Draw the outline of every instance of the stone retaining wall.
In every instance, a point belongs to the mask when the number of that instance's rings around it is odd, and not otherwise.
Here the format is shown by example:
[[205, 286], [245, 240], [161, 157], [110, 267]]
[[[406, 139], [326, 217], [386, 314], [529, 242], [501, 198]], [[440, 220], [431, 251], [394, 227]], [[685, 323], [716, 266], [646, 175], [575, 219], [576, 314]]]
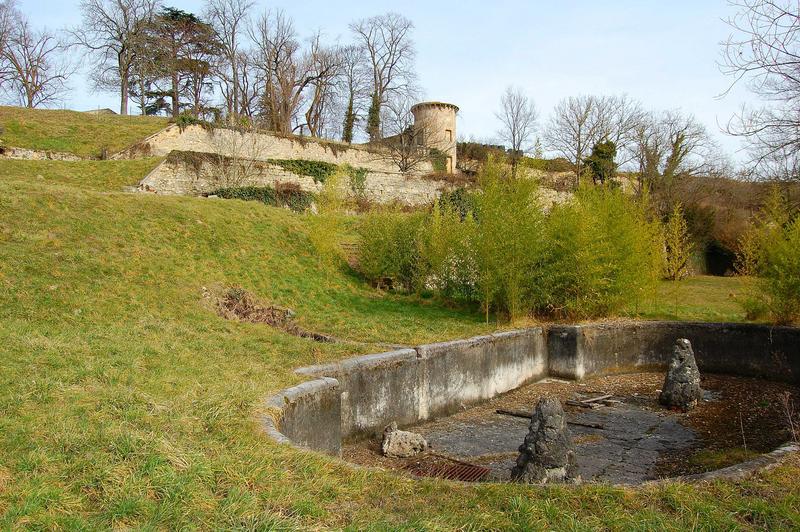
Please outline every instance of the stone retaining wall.
[[[156, 156], [163, 157], [174, 151], [180, 151], [221, 154], [241, 158], [258, 160], [281, 159], [301, 159], [326, 162], [338, 165], [347, 164], [354, 167], [361, 167], [378, 172], [395, 172], [398, 168], [382, 151], [359, 145], [354, 145], [306, 137], [296, 137], [284, 136], [268, 133], [240, 133], [234, 130], [222, 128], [205, 128], [199, 125], [190, 125], [182, 129], [173, 124], [115, 155], [111, 159], [125, 159]], [[421, 173], [431, 173], [434, 167], [426, 163], [417, 170]]]
[[46, 160], [69, 161], [79, 161], [83, 159], [76, 155], [70, 153], [41, 150], [35, 150], [26, 148], [10, 147], [0, 147], [0, 159], [25, 160]]
[[686, 337], [692, 342], [701, 371], [770, 379], [800, 384], [800, 329], [747, 324], [654, 322], [632, 322], [620, 324], [597, 324], [526, 329], [354, 358], [333, 364], [303, 368], [297, 372], [317, 379], [286, 390], [269, 401], [269, 405], [277, 409], [277, 427], [271, 417], [264, 420], [268, 432], [282, 434], [295, 444], [336, 455], [340, 452], [342, 440], [377, 433], [392, 421], [407, 425], [449, 414], [547, 376], [575, 379], [619, 373], [666, 368], [676, 338]]
[[[148, 174], [139, 184], [139, 190], [163, 194], [186, 195], [203, 195], [228, 186], [246, 186], [273, 187], [283, 184], [294, 184], [304, 191], [316, 193], [320, 192], [324, 185], [320, 182], [315, 182], [312, 177], [299, 175], [286, 170], [279, 165], [262, 162], [245, 174], [249, 177], [235, 184], [227, 183], [219, 171], [213, 155], [194, 152], [180, 152], [176, 151]], [[368, 170], [364, 184], [365, 195], [368, 200], [379, 203], [399, 203], [409, 205], [422, 205], [431, 203], [440, 195], [441, 191], [453, 187], [447, 181], [431, 179], [420, 176], [413, 176], [391, 171]], [[349, 180], [344, 180], [340, 185], [343, 195], [352, 194]]]

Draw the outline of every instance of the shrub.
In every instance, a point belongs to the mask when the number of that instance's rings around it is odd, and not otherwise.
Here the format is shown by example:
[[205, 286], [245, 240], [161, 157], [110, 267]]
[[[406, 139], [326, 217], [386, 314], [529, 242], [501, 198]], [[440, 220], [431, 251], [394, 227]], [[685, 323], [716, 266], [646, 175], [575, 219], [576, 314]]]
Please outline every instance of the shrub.
[[755, 221], [752, 228], [741, 237], [736, 265], [739, 273], [757, 276], [756, 293], [744, 304], [750, 318], [766, 318], [779, 323], [788, 323], [800, 321], [800, 218], [792, 213], [777, 189], [774, 189]]
[[362, 273], [373, 282], [388, 279], [393, 286], [411, 288], [413, 279], [418, 289], [430, 290], [449, 299], [481, 302], [487, 321], [491, 310], [507, 314], [512, 321], [530, 312], [569, 317], [588, 317], [608, 315], [631, 303], [637, 302], [653, 290], [659, 277], [662, 258], [660, 224], [649, 220], [646, 200], [638, 203], [618, 190], [605, 187], [582, 189], [571, 203], [555, 208], [546, 216], [537, 198], [538, 186], [534, 180], [511, 178], [508, 168], [490, 158], [480, 175], [481, 190], [470, 195], [472, 208], [462, 211], [445, 197], [428, 212], [408, 215], [385, 211], [369, 213], [360, 226], [360, 264]]
[[340, 245], [339, 239], [343, 229], [343, 221], [344, 199], [342, 195], [342, 182], [348, 177], [346, 169], [341, 169], [329, 176], [322, 190], [317, 196], [317, 212], [311, 220], [309, 237], [321, 261], [334, 263], [344, 259], [344, 253]]
[[287, 183], [283, 184], [278, 183], [275, 187], [257, 187], [253, 186], [241, 187], [231, 187], [218, 189], [210, 194], [227, 199], [238, 199], [248, 201], [259, 201], [267, 205], [278, 207], [287, 207], [294, 211], [299, 212], [303, 211], [311, 205], [314, 199], [314, 194], [301, 190], [299, 186]]
[[470, 212], [474, 214], [476, 209], [475, 196], [470, 190], [464, 187], [460, 187], [449, 191], [443, 191], [438, 201], [438, 207], [442, 209], [449, 209], [459, 213], [461, 219], [463, 220]]
[[800, 321], [800, 218], [797, 218], [783, 229], [778, 239], [774, 241], [765, 249], [763, 263], [761, 270], [762, 284], [770, 314], [774, 320], [780, 323], [790, 323]]
[[530, 290], [531, 270], [539, 260], [542, 242], [543, 212], [537, 200], [538, 187], [535, 181], [527, 179], [512, 179], [507, 167], [496, 162], [491, 156], [479, 177], [482, 192], [475, 196], [477, 224], [473, 241], [480, 297], [487, 319], [491, 306], [508, 313], [511, 321], [531, 310]]
[[365, 215], [357, 230], [360, 238], [359, 269], [366, 278], [380, 286], [409, 290], [413, 288], [417, 273], [418, 241], [420, 231], [425, 215], [420, 213], [408, 214], [390, 210], [375, 210]]
[[646, 204], [637, 203], [617, 189], [606, 187], [590, 187], [580, 189], [572, 202], [554, 208], [548, 217], [546, 239], [547, 244], [546, 261], [537, 271], [535, 302], [540, 311], [564, 317], [583, 318], [611, 315], [629, 304], [638, 302], [655, 289], [661, 267], [660, 234], [657, 222], [648, 221]]
[[567, 172], [574, 172], [575, 168], [573, 164], [565, 158], [545, 159], [528, 157], [524, 157], [522, 160], [523, 167], [546, 172], [560, 173]]
[[677, 203], [668, 217], [663, 227], [664, 239], [664, 250], [663, 277], [669, 280], [679, 280], [688, 276], [690, 263], [693, 251], [693, 247], [690, 237], [687, 223], [684, 217], [681, 205]]
[[462, 301], [472, 301], [476, 299], [477, 273], [471, 244], [474, 237], [475, 226], [471, 211], [462, 216], [461, 212], [446, 202], [441, 203], [437, 201], [423, 223], [418, 240], [418, 261], [416, 269], [417, 278], [416, 282], [418, 290], [433, 290], [446, 298]]

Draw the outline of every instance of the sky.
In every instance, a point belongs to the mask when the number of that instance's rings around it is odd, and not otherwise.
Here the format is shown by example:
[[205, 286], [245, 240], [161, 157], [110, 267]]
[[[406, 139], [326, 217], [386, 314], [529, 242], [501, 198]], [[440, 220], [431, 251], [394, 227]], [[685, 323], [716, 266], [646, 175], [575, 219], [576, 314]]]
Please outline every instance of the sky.
[[[426, 99], [450, 102], [460, 106], [457, 137], [491, 141], [496, 139], [499, 125], [495, 115], [502, 92], [509, 84], [520, 88], [533, 99], [540, 113], [540, 126], [544, 126], [551, 109], [564, 97], [583, 94], [627, 94], [651, 110], [678, 109], [699, 119], [734, 160], [742, 160], [739, 141], [723, 134], [721, 128], [744, 103], [757, 104], [757, 98], [740, 85], [722, 97], [732, 80], [719, 71], [721, 44], [731, 31], [724, 20], [735, 13], [725, 0], [597, 0], [461, 1], [374, 0], [357, 2], [321, 0], [256, 0], [256, 11], [279, 7], [292, 17], [301, 36], [309, 36], [319, 28], [332, 41], [349, 41], [348, 22], [393, 10], [414, 21], [419, 81]], [[35, 24], [55, 29], [80, 24], [78, 0], [17, 0]], [[62, 107], [80, 110], [108, 107], [116, 110], [119, 106], [116, 94], [94, 93], [80, 72], [72, 82], [72, 90]], [[196, 13], [202, 12], [202, 1], [167, 0], [165, 4]]]

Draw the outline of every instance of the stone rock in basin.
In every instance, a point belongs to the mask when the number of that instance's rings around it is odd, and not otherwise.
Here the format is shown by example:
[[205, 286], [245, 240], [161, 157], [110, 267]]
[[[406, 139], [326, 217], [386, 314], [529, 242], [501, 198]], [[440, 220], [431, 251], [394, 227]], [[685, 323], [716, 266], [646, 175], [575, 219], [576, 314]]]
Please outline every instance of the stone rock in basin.
[[700, 386], [700, 375], [690, 341], [684, 338], [677, 340], [659, 399], [660, 403], [668, 407], [686, 410], [693, 408], [703, 396], [703, 392]]
[[514, 481], [540, 484], [559, 482], [577, 482], [575, 459], [575, 450], [567, 424], [565, 413], [559, 400], [554, 398], [546, 397], [539, 400], [532, 415], [528, 433], [519, 449], [516, 465], [511, 472], [511, 477]]
[[428, 449], [428, 442], [419, 434], [407, 431], [399, 430], [396, 423], [394, 422], [384, 429], [382, 445], [382, 452], [385, 456], [399, 458], [405, 458], [412, 457]]

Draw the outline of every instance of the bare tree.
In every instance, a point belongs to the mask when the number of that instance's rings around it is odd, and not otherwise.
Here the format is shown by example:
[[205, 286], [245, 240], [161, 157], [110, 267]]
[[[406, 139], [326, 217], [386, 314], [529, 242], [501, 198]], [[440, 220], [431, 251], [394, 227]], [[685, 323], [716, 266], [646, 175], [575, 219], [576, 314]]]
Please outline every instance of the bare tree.
[[501, 140], [510, 146], [510, 157], [512, 169], [512, 177], [516, 177], [518, 162], [528, 149], [535, 131], [538, 114], [534, 102], [519, 89], [508, 86], [501, 98], [501, 109], [495, 116], [501, 121], [502, 127], [499, 133]]
[[311, 136], [318, 137], [322, 136], [325, 126], [325, 120], [329, 117], [328, 110], [333, 104], [333, 100], [335, 96], [336, 80], [342, 73], [342, 55], [337, 48], [324, 46], [321, 42], [321, 35], [317, 34], [311, 41], [310, 49], [306, 57], [307, 67], [308, 85], [310, 93], [305, 114], [305, 120]]
[[368, 98], [370, 73], [366, 63], [366, 56], [364, 47], [352, 45], [343, 47], [340, 51], [342, 65], [341, 66], [342, 73], [340, 77], [338, 90], [340, 99], [344, 101], [343, 110], [341, 140], [348, 143], [353, 143], [355, 127], [359, 119], [359, 115], [364, 111], [363, 102]]
[[258, 104], [264, 93], [266, 80], [260, 73], [258, 66], [257, 52], [250, 50], [239, 52], [238, 59], [239, 65], [240, 82], [239, 86], [240, 90], [239, 105], [240, 109], [239, 113], [249, 121], [253, 122], [258, 112]]
[[686, 178], [710, 173], [714, 169], [712, 165], [716, 162], [718, 149], [709, 136], [705, 128], [692, 115], [684, 115], [677, 111], [666, 111], [659, 114], [653, 114], [641, 121], [636, 130], [633, 150], [638, 168], [639, 191], [646, 188], [662, 197], [664, 213], [671, 208], [676, 200], [674, 196], [677, 184]]
[[[744, 108], [725, 126], [728, 133], [745, 139], [751, 155], [751, 168], [754, 174], [769, 178], [777, 158], [786, 157], [797, 158], [800, 153], [800, 26], [800, 3], [788, 0], [731, 0], [729, 4], [739, 10], [728, 22], [734, 32], [723, 44], [722, 71], [733, 78], [732, 87], [741, 81], [768, 103], [761, 109]], [[800, 175], [795, 174], [792, 179], [800, 179]], [[784, 168], [788, 165], [778, 164]]]
[[93, 56], [95, 61], [92, 77], [97, 88], [120, 91], [120, 114], [127, 115], [130, 84], [131, 70], [136, 58], [136, 49], [133, 45], [135, 38], [143, 29], [146, 23], [150, 22], [156, 10], [160, 5], [160, 0], [82, 0], [80, 4], [83, 19], [81, 27], [72, 31], [75, 42]]
[[[256, 45], [255, 65], [263, 81], [264, 91], [261, 106], [268, 128], [287, 135], [297, 129], [311, 128], [311, 134], [317, 136], [321, 128], [322, 110], [328, 99], [327, 95], [333, 84], [339, 64], [338, 57], [335, 51], [322, 45], [319, 36], [310, 40], [309, 48], [303, 52], [292, 21], [281, 11], [263, 13], [251, 30], [251, 36]], [[298, 117], [305, 97], [310, 99], [310, 113], [305, 116], [306, 121], [298, 124]]]
[[618, 154], [622, 156], [617, 162], [619, 166], [623, 166], [635, 159], [632, 147], [637, 128], [645, 119], [647, 114], [642, 108], [640, 103], [624, 95], [618, 96], [607, 96], [595, 98], [598, 119], [601, 123], [598, 141], [604, 138], [613, 142], [617, 148]]
[[390, 98], [384, 109], [384, 125], [387, 135], [375, 144], [379, 147], [384, 159], [396, 165], [399, 171], [405, 173], [418, 172], [431, 164], [431, 151], [430, 147], [440, 145], [445, 140], [435, 121], [415, 120], [411, 108], [415, 100], [414, 95], [397, 94]]
[[64, 93], [69, 78], [74, 71], [73, 65], [63, 56], [64, 46], [55, 34], [47, 30], [37, 30], [32, 28], [26, 16], [12, 7], [7, 15], [11, 30], [4, 36], [5, 42], [0, 52], [0, 76], [5, 80], [4, 89], [7, 94], [12, 94], [17, 102], [29, 108], [36, 107], [57, 102]]
[[244, 114], [241, 103], [243, 99], [243, 88], [246, 65], [243, 61], [245, 57], [241, 47], [241, 40], [246, 29], [248, 16], [254, 4], [252, 0], [206, 0], [205, 7], [205, 17], [215, 30], [217, 40], [220, 42], [222, 59], [217, 72], [225, 102], [228, 115]]
[[13, 20], [12, 22], [13, 15], [16, 5], [15, 0], [8, 0], [0, 2], [0, 52], [6, 46], [8, 36], [13, 26]]
[[548, 148], [556, 152], [574, 164], [576, 177], [575, 186], [579, 186], [579, 181], [583, 168], [583, 160], [589, 153], [593, 145], [600, 139], [607, 128], [597, 104], [597, 98], [593, 96], [578, 96], [565, 98], [557, 104], [553, 111], [543, 137]]
[[412, 87], [415, 79], [414, 60], [416, 52], [412, 38], [413, 23], [402, 15], [390, 12], [384, 15], [371, 17], [352, 23], [350, 28], [358, 40], [370, 62], [372, 73], [372, 91], [367, 128], [371, 140], [375, 141], [382, 137], [381, 118], [383, 109], [392, 95], [404, 92]]
[[612, 140], [623, 158], [617, 163], [622, 166], [636, 159], [634, 144], [638, 128], [646, 118], [646, 114], [642, 109], [640, 103], [625, 96], [603, 96], [583, 95], [564, 99], [554, 109], [544, 134], [545, 143], [550, 150], [554, 151], [574, 164], [576, 177], [575, 186], [577, 186], [584, 167], [584, 160], [596, 143], [605, 140]]

